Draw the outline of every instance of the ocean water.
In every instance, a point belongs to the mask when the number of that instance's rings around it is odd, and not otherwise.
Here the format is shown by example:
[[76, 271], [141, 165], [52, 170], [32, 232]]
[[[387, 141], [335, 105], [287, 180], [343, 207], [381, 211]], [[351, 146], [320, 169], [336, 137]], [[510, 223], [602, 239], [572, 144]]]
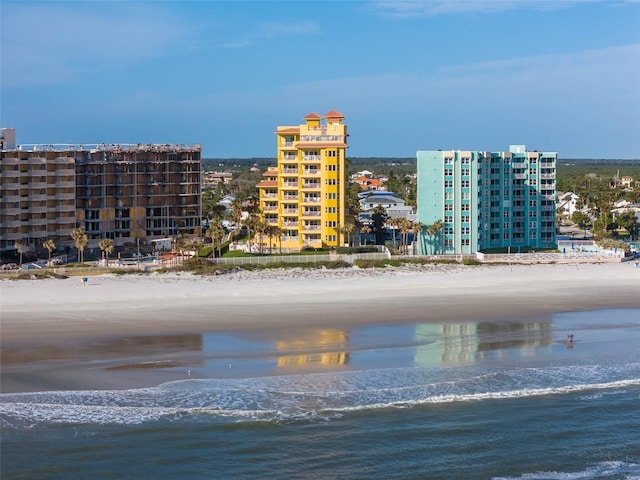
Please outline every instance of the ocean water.
[[[397, 325], [299, 332], [284, 340], [263, 340], [251, 333], [204, 334], [200, 346], [202, 360], [181, 379], [149, 388], [126, 390], [57, 391], [0, 395], [1, 473], [3, 479], [193, 478], [488, 479], [640, 479], [640, 310], [625, 309], [561, 314], [525, 322]], [[567, 342], [568, 333], [574, 334], [574, 343]]]

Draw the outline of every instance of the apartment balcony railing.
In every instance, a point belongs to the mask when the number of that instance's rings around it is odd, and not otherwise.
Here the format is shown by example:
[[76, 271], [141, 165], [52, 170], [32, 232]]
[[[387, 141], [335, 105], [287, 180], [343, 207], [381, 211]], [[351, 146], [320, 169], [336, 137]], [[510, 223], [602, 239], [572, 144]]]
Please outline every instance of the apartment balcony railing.
[[284, 209], [282, 212], [283, 215], [291, 216], [293, 215], [297, 215], [298, 213], [298, 209]]
[[305, 169], [303, 173], [303, 175], [310, 175], [315, 176], [320, 174], [320, 170], [316, 169]]
[[297, 175], [298, 173], [298, 169], [294, 168], [283, 168], [282, 170], [282, 174], [289, 175]]
[[267, 206], [264, 206], [263, 210], [266, 211], [277, 211], [278, 209], [278, 207], [276, 206], [271, 205]]
[[317, 211], [304, 211], [302, 215], [305, 217], [319, 217], [321, 216], [321, 212]]
[[317, 225], [304, 225], [303, 227], [303, 231], [319, 231], [321, 228], [321, 226]]
[[293, 228], [297, 228], [298, 226], [299, 225], [297, 221], [283, 221], [282, 223], [283, 227]]
[[282, 198], [283, 201], [287, 202], [291, 201], [292, 202], [297, 202], [299, 197], [297, 196], [299, 195], [284, 195]]
[[298, 187], [298, 183], [296, 182], [283, 182], [283, 187], [288, 188], [296, 188]]
[[322, 200], [318, 197], [304, 197], [303, 199], [303, 203], [317, 203], [321, 201]]
[[278, 196], [277, 193], [263, 193], [262, 196], [263, 198], [276, 199], [277, 199]]
[[320, 155], [303, 155], [302, 160], [305, 161], [320, 161], [321, 159]]
[[320, 183], [303, 183], [302, 188], [305, 189], [320, 189], [321, 187]]

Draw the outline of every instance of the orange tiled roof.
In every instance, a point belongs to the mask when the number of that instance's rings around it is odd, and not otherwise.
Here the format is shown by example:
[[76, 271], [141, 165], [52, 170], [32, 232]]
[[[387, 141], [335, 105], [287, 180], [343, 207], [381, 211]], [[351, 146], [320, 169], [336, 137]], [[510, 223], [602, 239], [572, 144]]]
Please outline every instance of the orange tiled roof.
[[279, 127], [275, 133], [299, 133], [300, 129], [299, 127], [288, 127], [284, 126], [286, 127]]
[[325, 114], [324, 117], [325, 118], [345, 118], [344, 115], [339, 112], [335, 110], [331, 110], [331, 111]]
[[318, 120], [322, 119], [322, 117], [314, 112], [313, 112], [311, 113], [310, 113], [304, 117], [302, 117], [306, 120]]
[[278, 183], [277, 181], [267, 180], [261, 180], [257, 185], [258, 188], [267, 187], [277, 187]]

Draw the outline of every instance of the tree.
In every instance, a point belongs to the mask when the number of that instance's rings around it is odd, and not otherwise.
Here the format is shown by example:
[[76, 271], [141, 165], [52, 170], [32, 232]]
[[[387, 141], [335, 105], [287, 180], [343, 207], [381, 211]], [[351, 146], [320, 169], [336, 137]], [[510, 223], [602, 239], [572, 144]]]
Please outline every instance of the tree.
[[640, 226], [638, 219], [634, 210], [629, 209], [625, 211], [617, 217], [617, 224], [623, 227], [629, 233], [631, 242], [638, 237]]
[[372, 228], [366, 225], [360, 229], [360, 245], [362, 245], [362, 235], [364, 232], [365, 238], [365, 246], [367, 243], [368, 239], [368, 235], [372, 232]]
[[20, 260], [19, 262], [21, 267], [22, 265], [23, 257], [24, 247], [21, 242], [17, 241], [14, 244], [14, 246], [19, 254], [20, 256]]
[[434, 254], [435, 249], [435, 245], [433, 239], [436, 233], [437, 233], [436, 228], [434, 224], [433, 224], [426, 226], [427, 233], [429, 237], [429, 242], [431, 249], [431, 250], [430, 254]]
[[437, 219], [433, 224], [436, 240], [436, 246], [441, 245], [445, 244], [444, 243], [441, 238], [439, 238], [444, 229], [444, 223], [441, 219]]
[[51, 257], [52, 251], [56, 249], [56, 245], [54, 241], [52, 239], [48, 239], [43, 242], [43, 247], [47, 249], [49, 254], [48, 263], [49, 267], [51, 264]]
[[413, 254], [416, 255], [417, 253], [417, 247], [418, 243], [421, 239], [423, 232], [424, 225], [420, 222], [417, 221], [412, 223], [413, 232], [414, 232], [413, 250]]
[[83, 227], [74, 228], [71, 234], [71, 237], [74, 241], [76, 247], [78, 251], [78, 261], [83, 264], [83, 254], [84, 250], [88, 244], [88, 238]]
[[577, 225], [579, 228], [584, 229], [584, 236], [586, 239], [587, 229], [592, 225], [591, 220], [588, 215], [584, 213], [579, 211], [575, 211], [572, 215], [572, 219], [573, 223]]
[[385, 225], [388, 219], [388, 216], [384, 207], [379, 205], [373, 208], [372, 215], [372, 229], [375, 236], [375, 243], [378, 245], [383, 245], [384, 243], [386, 231]]
[[217, 223], [215, 224], [211, 224], [205, 233], [205, 237], [211, 238], [214, 249], [217, 244], [218, 253], [218, 257], [221, 257], [221, 248], [222, 240], [225, 234], [225, 231], [221, 223]]
[[106, 259], [106, 265], [108, 268], [109, 262], [109, 256], [114, 250], [114, 243], [113, 239], [107, 238], [102, 240], [98, 243], [98, 245], [102, 252], [102, 256]]

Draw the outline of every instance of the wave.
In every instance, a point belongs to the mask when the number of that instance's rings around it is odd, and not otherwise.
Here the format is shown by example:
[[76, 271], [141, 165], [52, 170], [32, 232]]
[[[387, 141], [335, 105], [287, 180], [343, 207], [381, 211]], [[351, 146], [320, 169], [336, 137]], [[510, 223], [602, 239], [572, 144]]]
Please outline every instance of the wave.
[[640, 478], [640, 464], [620, 461], [609, 461], [598, 463], [590, 466], [580, 471], [570, 472], [569, 471], [563, 472], [555, 471], [527, 473], [516, 477], [493, 477], [493, 480], [584, 480], [610, 478], [623, 479], [631, 480]]
[[571, 365], [537, 368], [456, 367], [387, 369], [238, 379], [191, 379], [172, 382], [152, 388], [125, 390], [43, 392], [0, 395], [0, 425], [4, 428], [22, 429], [47, 424], [137, 424], [164, 419], [205, 418], [219, 422], [258, 421], [274, 422], [315, 419], [330, 420], [355, 411], [413, 407], [432, 404], [493, 401], [555, 395], [580, 394], [582, 402], [597, 398], [602, 394], [640, 386], [640, 363], [627, 363], [620, 365]]

